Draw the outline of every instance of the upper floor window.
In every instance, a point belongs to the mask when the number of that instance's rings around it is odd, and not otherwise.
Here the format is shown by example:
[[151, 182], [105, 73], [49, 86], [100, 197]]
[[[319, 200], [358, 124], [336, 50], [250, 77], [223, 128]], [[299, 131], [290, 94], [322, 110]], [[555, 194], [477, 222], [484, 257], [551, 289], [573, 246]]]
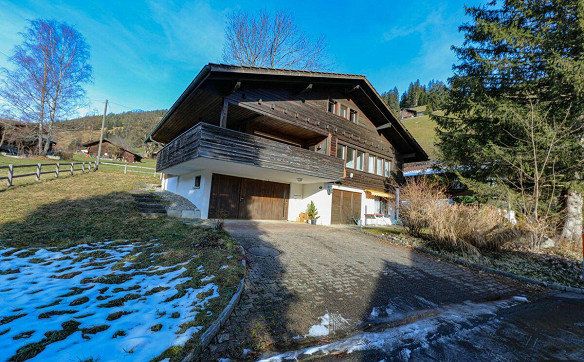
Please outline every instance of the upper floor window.
[[339, 144], [337, 147], [337, 157], [341, 159], [345, 159], [346, 147], [347, 146], [341, 145]]
[[345, 166], [352, 169], [355, 168], [355, 149], [348, 147], [347, 148], [345, 163]]
[[336, 102], [333, 100], [329, 100], [328, 105], [328, 112], [332, 113], [336, 113]]
[[367, 171], [370, 173], [375, 173], [375, 169], [376, 157], [372, 155], [369, 155], [368, 158], [368, 166]]
[[344, 118], [348, 118], [348, 107], [344, 105], [341, 105], [339, 115]]
[[357, 150], [356, 153], [356, 170], [363, 171], [364, 169], [364, 156], [365, 156], [364, 152]]
[[383, 176], [383, 159], [381, 158], [377, 158], [376, 161], [376, 174], [380, 176]]
[[384, 160], [384, 176], [386, 177], [390, 177], [390, 170], [391, 172], [390, 162], [388, 160]]
[[350, 118], [349, 116], [350, 121], [354, 123], [358, 123], [358, 112], [356, 110], [350, 109]]

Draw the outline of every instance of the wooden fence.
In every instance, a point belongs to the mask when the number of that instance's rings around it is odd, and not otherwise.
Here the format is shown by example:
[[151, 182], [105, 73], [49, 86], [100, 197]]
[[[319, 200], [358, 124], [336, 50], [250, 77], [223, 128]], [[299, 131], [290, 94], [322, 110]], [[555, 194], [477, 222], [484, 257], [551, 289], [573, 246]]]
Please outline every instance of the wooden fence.
[[126, 174], [129, 172], [140, 173], [156, 175], [159, 175], [155, 168], [151, 167], [138, 166], [132, 165], [115, 163], [107, 162], [100, 161], [100, 165], [104, 165], [115, 166], [122, 168], [123, 168], [123, 172]]
[[[36, 181], [40, 181], [42, 175], [54, 174], [57, 179], [61, 173], [67, 173], [72, 175], [77, 171], [81, 171], [83, 173], [97, 170], [96, 162], [72, 162], [70, 163], [48, 163], [26, 164], [18, 164], [0, 165], [0, 174], [3, 170], [7, 170], [7, 176], [0, 176], [0, 181], [6, 180], [8, 187], [13, 186], [14, 179], [35, 176]], [[28, 168], [24, 173], [18, 173], [18, 170]], [[31, 167], [35, 169], [35, 172], [30, 172]]]

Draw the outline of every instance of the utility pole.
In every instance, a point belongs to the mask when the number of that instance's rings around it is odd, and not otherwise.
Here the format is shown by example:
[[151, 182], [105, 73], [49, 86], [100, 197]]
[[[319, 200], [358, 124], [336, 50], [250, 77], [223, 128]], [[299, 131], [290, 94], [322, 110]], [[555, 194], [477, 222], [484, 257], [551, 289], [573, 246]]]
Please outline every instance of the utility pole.
[[106, 114], [107, 112], [108, 101], [106, 98], [105, 102], [104, 111], [102, 119], [101, 129], [100, 134], [100, 138], [98, 148], [97, 159], [96, 166], [99, 167], [100, 160], [101, 154], [102, 146], [104, 131]]

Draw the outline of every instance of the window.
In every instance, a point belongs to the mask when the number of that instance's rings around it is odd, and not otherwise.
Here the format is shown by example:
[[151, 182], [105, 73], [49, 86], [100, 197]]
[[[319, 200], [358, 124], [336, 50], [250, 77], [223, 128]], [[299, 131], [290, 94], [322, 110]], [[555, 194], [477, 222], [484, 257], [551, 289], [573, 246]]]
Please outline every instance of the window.
[[390, 162], [388, 160], [384, 160], [384, 176], [386, 177], [390, 177], [390, 170], [391, 170], [390, 166]]
[[368, 158], [368, 167], [367, 171], [370, 173], [375, 173], [375, 163], [376, 157], [372, 155], [369, 155]]
[[364, 169], [364, 156], [365, 156], [364, 152], [357, 150], [356, 153], [356, 170], [363, 171]]
[[344, 160], [346, 151], [346, 146], [340, 145], [341, 144], [337, 145], [337, 157]]
[[354, 168], [355, 166], [355, 149], [347, 147], [346, 159], [345, 166], [348, 168]]
[[339, 115], [344, 118], [348, 118], [348, 107], [344, 105], [341, 105], [340, 110], [340, 111]]
[[387, 200], [382, 198], [379, 198], [375, 200], [376, 207], [377, 209], [376, 211], [380, 214], [384, 215], [385, 216], [389, 214], [388, 209], [388, 205]]
[[358, 112], [355, 110], [351, 109], [350, 112], [350, 121], [354, 123], [358, 123]]
[[333, 100], [329, 100], [328, 105], [328, 112], [332, 113], [336, 113], [335, 110], [336, 106], [336, 102]]
[[384, 175], [383, 174], [383, 159], [381, 158], [377, 158], [376, 167], [376, 174], [380, 176]]
[[201, 176], [199, 175], [195, 177], [194, 184], [193, 188], [195, 189], [199, 189], [200, 188], [201, 180]]

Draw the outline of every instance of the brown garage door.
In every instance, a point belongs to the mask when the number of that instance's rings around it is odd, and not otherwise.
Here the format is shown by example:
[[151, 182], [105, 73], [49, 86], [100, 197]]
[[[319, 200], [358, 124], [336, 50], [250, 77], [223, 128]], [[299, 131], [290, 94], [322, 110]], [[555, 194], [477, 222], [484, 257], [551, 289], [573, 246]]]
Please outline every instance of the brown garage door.
[[289, 189], [289, 184], [280, 183], [244, 178], [217, 174], [213, 174], [209, 212], [209, 218], [263, 219], [266, 220], [286, 220], [287, 216]]
[[331, 222], [334, 224], [354, 224], [356, 220], [360, 219], [361, 207], [361, 193], [333, 189], [332, 198], [332, 209]]

